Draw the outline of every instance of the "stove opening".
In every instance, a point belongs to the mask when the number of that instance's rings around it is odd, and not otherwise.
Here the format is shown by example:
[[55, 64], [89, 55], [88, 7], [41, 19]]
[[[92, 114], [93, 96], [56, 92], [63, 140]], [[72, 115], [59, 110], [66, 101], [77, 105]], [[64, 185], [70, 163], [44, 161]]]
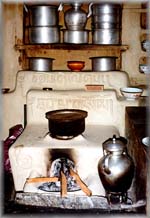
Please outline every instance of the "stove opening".
[[38, 188], [41, 190], [49, 192], [61, 192], [63, 187], [66, 188], [66, 192], [69, 191], [75, 191], [80, 190], [80, 186], [76, 183], [75, 178], [70, 174], [70, 170], [74, 170], [72, 171], [75, 172], [77, 171], [75, 165], [73, 161], [65, 157], [61, 157], [54, 160], [51, 165], [49, 172], [48, 172], [50, 177], [56, 177], [61, 178], [56, 182], [47, 182], [39, 186]]
[[64, 158], [68, 159], [74, 162], [75, 162], [75, 157], [74, 150], [72, 149], [51, 149], [50, 152], [50, 161], [51, 163], [55, 160], [63, 157]]

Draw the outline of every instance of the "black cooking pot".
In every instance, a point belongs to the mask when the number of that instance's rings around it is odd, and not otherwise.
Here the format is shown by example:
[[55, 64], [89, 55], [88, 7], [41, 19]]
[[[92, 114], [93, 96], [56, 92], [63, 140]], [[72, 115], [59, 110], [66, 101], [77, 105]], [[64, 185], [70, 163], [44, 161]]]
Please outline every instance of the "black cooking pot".
[[49, 131], [51, 136], [55, 138], [62, 139], [70, 139], [77, 136], [83, 132], [84, 132], [85, 128], [85, 118], [86, 118], [88, 114], [86, 111], [77, 109], [60, 109], [62, 110], [58, 110], [50, 111], [45, 114], [47, 119], [48, 119], [49, 125]]

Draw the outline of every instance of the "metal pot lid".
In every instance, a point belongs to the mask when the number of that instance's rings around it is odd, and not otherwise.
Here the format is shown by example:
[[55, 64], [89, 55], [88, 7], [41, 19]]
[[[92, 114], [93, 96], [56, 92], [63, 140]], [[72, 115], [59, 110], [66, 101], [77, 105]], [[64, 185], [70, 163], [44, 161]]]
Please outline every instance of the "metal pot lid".
[[[107, 10], [113, 8], [122, 8], [123, 5], [120, 3], [112, 3], [108, 1], [109, 2], [103, 2], [95, 3], [92, 5], [92, 9], [94, 7], [99, 9], [97, 10], [103, 10], [101, 11], [108, 12], [109, 12], [109, 10]], [[107, 8], [107, 9], [106, 11], [103, 9], [106, 8]]]
[[40, 57], [28, 57], [29, 60], [56, 60], [54, 58]]
[[89, 59], [95, 59], [106, 58], [110, 59], [108, 58], [113, 59], [111, 58], [117, 59], [119, 57], [113, 56], [100, 56], [96, 57], [89, 57]]
[[103, 143], [103, 149], [111, 152], [116, 151], [122, 151], [126, 148], [127, 140], [123, 137], [118, 137], [117, 139], [116, 135], [113, 135], [113, 137], [108, 139], [104, 142]]
[[57, 122], [71, 122], [77, 120], [82, 119], [86, 117], [87, 117], [88, 114], [87, 111], [76, 109], [62, 109], [58, 110], [50, 111], [45, 114], [47, 119], [50, 120]]

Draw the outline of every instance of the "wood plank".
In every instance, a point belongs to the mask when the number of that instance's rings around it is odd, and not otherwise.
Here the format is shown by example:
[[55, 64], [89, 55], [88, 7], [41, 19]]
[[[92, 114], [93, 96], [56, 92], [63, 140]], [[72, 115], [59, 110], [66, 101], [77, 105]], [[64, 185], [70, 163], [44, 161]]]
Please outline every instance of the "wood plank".
[[116, 50], [125, 51], [130, 47], [127, 45], [102, 45], [86, 44], [69, 44], [61, 43], [59, 44], [39, 44], [29, 45], [31, 44], [22, 45], [16, 44], [15, 47], [16, 50], [30, 50], [47, 49], [53, 49], [70, 50], [113, 50], [111, 49]]
[[61, 197], [67, 197], [67, 179], [64, 173], [63, 172], [62, 170], [60, 173], [61, 190]]

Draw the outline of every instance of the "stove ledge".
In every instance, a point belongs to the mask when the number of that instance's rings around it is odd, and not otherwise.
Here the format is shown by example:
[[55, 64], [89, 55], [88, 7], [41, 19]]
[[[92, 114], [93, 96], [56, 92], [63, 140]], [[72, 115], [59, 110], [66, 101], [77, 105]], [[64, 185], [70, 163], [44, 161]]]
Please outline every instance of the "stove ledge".
[[77, 196], [71, 195], [73, 196], [65, 197], [63, 198], [58, 195], [54, 194], [45, 194], [31, 193], [17, 192], [16, 194], [15, 201], [16, 203], [26, 205], [44, 207], [51, 208], [49, 207], [56, 208], [67, 209], [72, 210], [70, 209], [80, 210], [84, 210], [89, 209], [93, 210], [95, 209], [99, 209], [103, 211], [117, 211], [136, 212], [137, 208], [143, 207], [144, 205], [144, 208], [146, 204], [145, 200], [141, 200], [135, 203], [131, 204], [121, 204], [109, 205], [106, 198], [103, 196], [90, 196], [92, 197], [84, 196]]

